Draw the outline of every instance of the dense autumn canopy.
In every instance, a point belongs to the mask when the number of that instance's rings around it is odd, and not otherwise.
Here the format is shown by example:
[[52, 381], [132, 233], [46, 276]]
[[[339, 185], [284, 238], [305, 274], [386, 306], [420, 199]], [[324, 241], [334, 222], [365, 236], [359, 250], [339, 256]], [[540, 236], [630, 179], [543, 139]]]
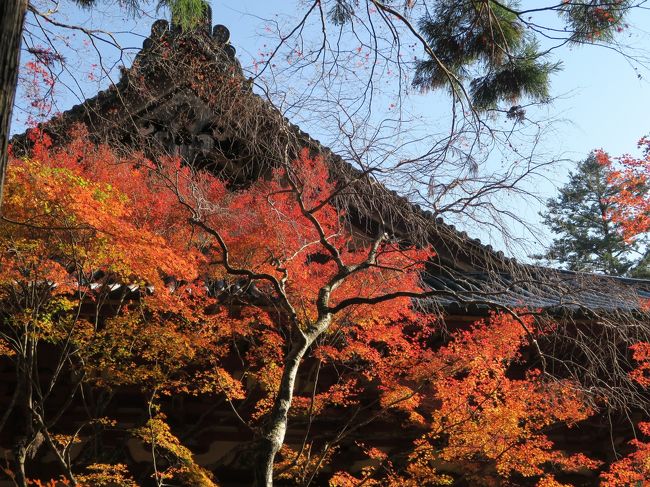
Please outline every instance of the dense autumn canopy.
[[[602, 458], [560, 450], [547, 433], [558, 428], [573, 429], [597, 412], [576, 382], [552, 378], [526, 363], [532, 352], [529, 336], [553, 332], [539, 327], [531, 314], [495, 314], [445, 336], [441, 321], [408, 297], [423, 293], [421, 274], [436, 249], [414, 248], [383, 235], [373, 240], [352, 231], [331, 201], [338, 188], [322, 159], [306, 152], [289, 166], [277, 168], [244, 189], [234, 190], [208, 172], [194, 171], [172, 158], [152, 162], [141, 155], [118, 156], [106, 147], [93, 145], [79, 128], [67, 145], [56, 149], [38, 130], [30, 133], [35, 146], [28, 157], [11, 159], [0, 238], [2, 321], [0, 348], [3, 367], [13, 367], [18, 381], [11, 405], [2, 416], [3, 446], [16, 455], [4, 473], [19, 482], [47, 485], [36, 464], [46, 455], [54, 455], [63, 484], [103, 486], [164, 485], [219, 485], [221, 466], [209, 470], [197, 464], [182, 438], [192, 438], [174, 416], [171, 398], [217, 403], [229, 421], [249, 429], [239, 461], [250, 468], [271, 450], [272, 474], [277, 482], [299, 485], [451, 485], [578, 485], [586, 473], [600, 474], [603, 485], [636, 485], [648, 478], [648, 444], [634, 439], [630, 455], [608, 466]], [[148, 411], [136, 426], [123, 425], [110, 411], [125, 391], [137, 391]], [[151, 464], [132, 464], [118, 446], [129, 439], [148, 445]], [[640, 343], [632, 352], [640, 367], [632, 372], [641, 386], [648, 386], [648, 346]], [[625, 159], [617, 177], [636, 177], [640, 166]], [[278, 430], [284, 428], [276, 451], [266, 448]], [[374, 431], [394, 431], [389, 442]], [[293, 383], [286, 376], [294, 363]], [[635, 213], [619, 215], [637, 221]]]
[[607, 216], [624, 227], [623, 235], [628, 242], [634, 240], [650, 231], [650, 200], [644, 190], [648, 187], [650, 175], [650, 138], [644, 137], [638, 141], [638, 147], [643, 152], [642, 157], [634, 157], [628, 154], [618, 157], [612, 157], [603, 150], [597, 151], [597, 158], [599, 163], [608, 169], [609, 178], [612, 184], [620, 186], [620, 192], [611, 198], [614, 205], [614, 212]]
[[[55, 90], [65, 83], [71, 37], [55, 32], [78, 32], [98, 53], [97, 72], [110, 77], [97, 42], [125, 51], [112, 33], [64, 23], [58, 1], [12, 1], [0, 13], [0, 59], [0, 347], [0, 438], [2, 479], [21, 487], [70, 485], [100, 487], [253, 485], [406, 486], [639, 486], [650, 482], [650, 422], [643, 407], [650, 381], [650, 347], [646, 303], [633, 303], [625, 333], [612, 333], [623, 313], [605, 316], [579, 306], [564, 314], [498, 300], [519, 284], [531, 297], [548, 282], [520, 283], [508, 273], [517, 263], [470, 239], [437, 217], [453, 215], [501, 228], [504, 215], [520, 223], [520, 215], [493, 205], [505, 196], [522, 192], [520, 183], [547, 165], [522, 152], [516, 139], [529, 139], [527, 104], [545, 104], [551, 99], [550, 80], [561, 64], [551, 56], [562, 45], [600, 44], [617, 49], [616, 34], [628, 29], [627, 14], [645, 3], [622, 0], [549, 2], [537, 7], [493, 0], [379, 1], [320, 0], [296, 3], [297, 22], [285, 33], [274, 19], [265, 29], [277, 36], [275, 47], [262, 46], [245, 75], [224, 25], [213, 25], [206, 0], [166, 0], [155, 3], [171, 8], [171, 23], [159, 19], [119, 82], [74, 111], [96, 134], [62, 116], [29, 133], [15, 154], [6, 151], [21, 36], [29, 54], [21, 75], [29, 126], [46, 119], [54, 108]], [[595, 156], [616, 191], [602, 216], [623, 229], [619, 240], [638, 243], [650, 228], [648, 195], [648, 140], [643, 158]], [[464, 292], [464, 304], [484, 306], [475, 315], [445, 316], [434, 298], [460, 295], [426, 285], [434, 270], [444, 277], [443, 250], [463, 264], [465, 244], [495, 258], [480, 268], [496, 280], [513, 278], [499, 288]], [[423, 93], [443, 88], [449, 94], [451, 127], [442, 135], [428, 126], [413, 130], [403, 102], [413, 87]], [[320, 124], [333, 126], [357, 166], [349, 166], [285, 119], [303, 108]], [[428, 222], [421, 236], [398, 230], [401, 210]], [[491, 147], [517, 156], [488, 171]], [[576, 374], [605, 372], [616, 357], [616, 372], [597, 377], [599, 389]], [[145, 0], [109, 2], [141, 15]], [[638, 399], [630, 405], [613, 399], [621, 390]], [[291, 79], [287, 92], [272, 89], [284, 75]], [[423, 205], [422, 209], [388, 190], [395, 188]], [[76, 4], [95, 9], [103, 2], [76, 0]], [[555, 23], [538, 23], [536, 15], [551, 15]], [[350, 202], [371, 199], [364, 212]], [[584, 345], [604, 342], [608, 354]], [[562, 303], [566, 289], [552, 288]], [[382, 217], [395, 209], [390, 225]], [[431, 237], [432, 227], [448, 232]]]

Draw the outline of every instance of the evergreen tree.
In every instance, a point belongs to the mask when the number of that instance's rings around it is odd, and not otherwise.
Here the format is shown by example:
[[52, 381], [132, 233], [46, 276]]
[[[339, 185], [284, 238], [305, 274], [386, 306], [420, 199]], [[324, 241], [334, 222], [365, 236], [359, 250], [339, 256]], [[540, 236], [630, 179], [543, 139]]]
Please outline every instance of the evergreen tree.
[[544, 255], [535, 257], [558, 263], [569, 270], [595, 272], [621, 276], [644, 277], [650, 275], [650, 255], [641, 251], [644, 246], [642, 241], [626, 242], [622, 235], [620, 224], [611, 220], [612, 206], [611, 197], [617, 193], [617, 187], [608, 180], [608, 169], [597, 161], [592, 153], [588, 158], [577, 165], [575, 172], [571, 172], [569, 182], [560, 189], [557, 197], [548, 200], [548, 210], [541, 214], [543, 221], [556, 236]]

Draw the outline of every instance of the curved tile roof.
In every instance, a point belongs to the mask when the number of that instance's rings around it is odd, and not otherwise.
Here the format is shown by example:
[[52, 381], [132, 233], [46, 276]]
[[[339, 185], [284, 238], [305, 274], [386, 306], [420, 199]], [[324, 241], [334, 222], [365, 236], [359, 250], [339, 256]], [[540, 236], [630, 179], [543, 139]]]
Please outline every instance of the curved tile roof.
[[[270, 104], [251, 91], [250, 84], [243, 81], [240, 96], [250, 97], [264, 110], [282, 123], [298, 145], [320, 154], [329, 163], [333, 177], [354, 189], [353, 196], [343, 202], [355, 223], [367, 231], [380, 225], [402, 238], [431, 243], [439, 254], [425, 280], [432, 290], [441, 292], [435, 299], [435, 305], [456, 312], [482, 312], [495, 305], [516, 307], [520, 306], [568, 311], [627, 311], [638, 310], [642, 301], [650, 299], [650, 281], [619, 278], [563, 271], [519, 263], [447, 224], [441, 216], [422, 209], [365, 174], [285, 118]], [[173, 124], [174, 111], [165, 107], [178, 103], [192, 106], [198, 114], [192, 145], [180, 154], [199, 153], [209, 158], [212, 148], [220, 144], [219, 133], [206, 131], [220, 116], [187, 87], [186, 80], [159, 71], [158, 47], [163, 44], [175, 46], [191, 39], [191, 51], [211, 60], [223, 73], [244, 79], [234, 46], [230, 45], [228, 29], [220, 24], [212, 27], [209, 18], [202, 28], [188, 35], [162, 19], [153, 23], [150, 36], [145, 40], [132, 68], [125, 70], [120, 81], [41, 127], [54, 134], [63, 134], [73, 124], [81, 122], [87, 125], [92, 133], [113, 133], [123, 138], [130, 131], [137, 131], [147, 137], [158, 125], [169, 131], [168, 125]], [[132, 78], [142, 75], [151, 79], [156, 89], [146, 97], [133, 88]], [[27, 139], [23, 133], [13, 138], [12, 143], [18, 152], [27, 148]], [[140, 291], [122, 288], [111, 291], [131, 293]]]

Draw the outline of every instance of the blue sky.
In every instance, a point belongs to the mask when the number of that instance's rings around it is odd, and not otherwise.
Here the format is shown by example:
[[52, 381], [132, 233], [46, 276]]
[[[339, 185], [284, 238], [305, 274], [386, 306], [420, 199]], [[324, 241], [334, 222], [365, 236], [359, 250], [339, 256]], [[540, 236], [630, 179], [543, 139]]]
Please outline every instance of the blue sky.
[[[574, 160], [584, 158], [591, 149], [602, 148], [613, 154], [634, 151], [636, 140], [650, 131], [650, 72], [637, 64], [637, 72], [625, 57], [611, 50], [597, 47], [563, 48], [556, 51], [556, 58], [563, 60], [563, 69], [552, 78], [552, 94], [556, 97], [552, 104], [531, 113], [540, 118], [555, 120], [540, 145], [540, 151], [551, 157], [561, 157]], [[213, 23], [224, 23], [231, 30], [231, 43], [237, 48], [239, 58], [244, 66], [248, 66], [268, 39], [263, 38], [265, 21], [269, 19], [278, 20], [294, 14], [296, 3], [292, 0], [212, 0]], [[69, 8], [58, 15], [60, 20], [89, 27], [98, 27], [116, 33], [122, 45], [133, 48], [127, 51], [131, 56], [137, 51], [155, 18], [165, 16], [165, 12], [156, 13], [152, 8], [150, 14], [133, 19], [114, 7], [85, 11]], [[88, 80], [88, 64], [94, 63], [92, 50], [82, 45], [79, 36], [68, 39], [72, 47], [81, 49], [80, 53], [69, 48], [65, 53], [70, 65], [67, 85], [76, 86], [71, 92], [61, 86], [58, 91], [56, 110], [65, 110], [107, 85], [111, 80], [100, 76], [98, 80]], [[620, 42], [628, 45], [625, 51], [629, 54], [650, 57], [650, 23], [650, 11], [640, 10], [628, 19], [631, 26], [618, 37]], [[440, 113], [445, 96], [439, 93], [426, 95], [412, 94], [411, 109], [428, 114]], [[538, 181], [534, 189], [543, 195], [553, 196], [555, 190], [554, 185], [560, 185], [566, 180], [569, 164], [564, 164], [547, 174], [547, 179]], [[517, 201], [513, 210], [525, 215], [528, 220], [535, 222], [543, 205], [525, 205]], [[107, 47], [99, 47], [108, 66], [115, 61], [115, 51]], [[13, 132], [22, 130], [25, 114], [17, 109]], [[116, 80], [118, 76], [116, 68], [111, 74], [111, 79]], [[528, 0], [523, 4], [533, 6], [536, 1]], [[493, 239], [499, 245], [499, 237], [485, 236]], [[316, 126], [309, 129], [312, 133], [319, 131]], [[50, 0], [40, 0], [46, 6]]]
[[[605, 48], [592, 47], [566, 48], [557, 51], [557, 57], [563, 61], [563, 69], [552, 78], [552, 91], [557, 97], [547, 111], [550, 116], [559, 120], [557, 134], [550, 142], [552, 147], [565, 152], [578, 159], [593, 148], [601, 147], [614, 153], [632, 150], [637, 139], [650, 130], [648, 115], [650, 107], [650, 71], [641, 68], [637, 73], [623, 56]], [[266, 19], [278, 18], [278, 14], [290, 16], [295, 8], [294, 0], [212, 0], [214, 23], [222, 23], [230, 27], [232, 44], [237, 47], [239, 56], [244, 66], [249, 63], [266, 39], [259, 37]], [[115, 7], [108, 9], [102, 7], [95, 11], [72, 9], [63, 12], [63, 18], [70, 23], [119, 32], [118, 37], [127, 47], [138, 48], [155, 18], [165, 16], [167, 12], [150, 9], [150, 15], [133, 20]], [[639, 10], [629, 19], [630, 27], [618, 40], [631, 46], [627, 52], [636, 52], [650, 59], [650, 10]], [[414, 95], [423, 111], [437, 111], [439, 97], [428, 95]], [[59, 89], [60, 108], [64, 109], [78, 101], [63, 89]], [[98, 85], [82, 80], [85, 94], [91, 96]], [[78, 64], [80, 73], [85, 73], [83, 59]], [[67, 57], [75, 65], [74, 53], [70, 52]], [[104, 54], [110, 55], [110, 49], [104, 48]], [[14, 129], [21, 128], [18, 120]], [[41, 0], [45, 6], [48, 0]]]
[[[650, 131], [650, 71], [641, 67], [636, 71], [622, 55], [611, 50], [597, 47], [564, 48], [558, 51], [558, 56], [563, 62], [563, 70], [553, 77], [552, 92], [558, 97], [548, 109], [549, 115], [560, 119], [557, 136], [549, 143], [551, 147], [565, 152], [573, 158], [581, 158], [594, 148], [603, 148], [615, 154], [632, 150], [640, 137]], [[286, 0], [263, 1], [257, 0], [212, 0], [214, 22], [225, 23], [231, 30], [233, 44], [242, 52], [254, 55], [261, 39], [256, 33], [261, 30], [262, 18], [271, 18], [279, 11], [290, 14], [288, 7], [294, 2]], [[619, 42], [629, 45], [628, 52], [650, 59], [650, 10], [638, 10], [629, 20], [630, 28], [619, 36]], [[435, 96], [417, 95], [423, 111], [434, 111], [438, 109]], [[284, 3], [285, 9], [277, 8]]]
[[[556, 142], [577, 158], [594, 148], [602, 148], [616, 154], [632, 150], [639, 138], [650, 130], [650, 72], [641, 68], [636, 72], [626, 59], [618, 53], [602, 48], [583, 48], [567, 49], [562, 53], [565, 68], [553, 78], [552, 90], [559, 97], [550, 108], [556, 115], [567, 120]], [[640, 51], [646, 50], [645, 56], [650, 56], [650, 36], [633, 33], [634, 48]], [[650, 12], [640, 12], [635, 21], [650, 27]]]

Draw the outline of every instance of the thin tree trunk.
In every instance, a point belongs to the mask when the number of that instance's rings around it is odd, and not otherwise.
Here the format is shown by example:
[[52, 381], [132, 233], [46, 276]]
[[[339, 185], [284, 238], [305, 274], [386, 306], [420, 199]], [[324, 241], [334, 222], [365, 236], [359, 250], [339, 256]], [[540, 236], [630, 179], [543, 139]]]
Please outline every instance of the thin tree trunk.
[[332, 317], [328, 315], [320, 320], [309, 334], [301, 336], [299, 341], [292, 347], [285, 359], [284, 367], [279, 389], [269, 420], [262, 437], [258, 444], [258, 453], [255, 468], [255, 486], [260, 487], [273, 487], [273, 470], [275, 457], [283, 445], [286, 433], [288, 420], [288, 413], [292, 402], [297, 374], [303, 357], [313, 342], [329, 325]]
[[275, 456], [283, 445], [287, 427], [288, 413], [292, 401], [297, 373], [302, 359], [310, 345], [305, 338], [301, 337], [300, 343], [295, 344], [286, 357], [279, 390], [268, 424], [258, 445], [258, 455], [255, 467], [256, 487], [271, 487], [273, 483], [273, 468]]
[[27, 348], [26, 359], [22, 364], [18, 364], [19, 369], [18, 374], [17, 387], [19, 391], [16, 410], [16, 415], [14, 419], [16, 423], [16, 433], [13, 450], [14, 455], [15, 481], [19, 487], [27, 487], [27, 481], [25, 469], [25, 465], [34, 433], [31, 415], [32, 399], [32, 382], [30, 362], [31, 358], [30, 348]]
[[28, 0], [0, 0], [0, 215], [2, 208], [2, 197], [8, 156], [7, 152], [10, 130], [11, 115], [15, 97], [20, 51], [21, 37]]
[[14, 462], [15, 468], [14, 475], [14, 479], [16, 483], [19, 487], [27, 487], [27, 482], [25, 468], [25, 464], [27, 456], [27, 449], [25, 444], [22, 442], [15, 446], [14, 451]]

